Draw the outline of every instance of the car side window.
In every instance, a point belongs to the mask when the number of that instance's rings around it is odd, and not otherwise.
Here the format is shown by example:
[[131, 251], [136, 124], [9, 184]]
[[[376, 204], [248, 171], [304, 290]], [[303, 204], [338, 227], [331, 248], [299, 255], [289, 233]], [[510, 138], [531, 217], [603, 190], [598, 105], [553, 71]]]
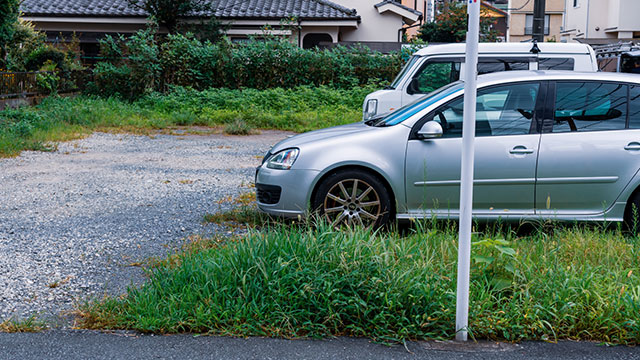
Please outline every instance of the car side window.
[[412, 94], [427, 94], [441, 87], [458, 80], [460, 75], [460, 62], [448, 61], [444, 62], [427, 62], [418, 72], [413, 78], [409, 85], [408, 92]]
[[637, 129], [640, 128], [640, 86], [630, 86], [629, 101], [629, 128]]
[[[526, 83], [520, 84], [501, 86], [480, 90], [477, 97], [476, 112], [476, 136], [489, 136], [522, 135], [530, 133], [531, 125], [534, 114], [537, 97], [540, 87], [539, 83]], [[433, 119], [441, 124], [443, 128], [443, 138], [462, 137], [463, 105], [464, 98], [460, 97], [436, 110]]]
[[529, 62], [525, 60], [515, 59], [484, 59], [480, 58], [478, 65], [478, 75], [496, 72], [506, 71], [523, 70], [529, 70]]
[[538, 64], [538, 70], [574, 70], [574, 64], [575, 62], [573, 58], [540, 58]]
[[616, 130], [624, 129], [626, 124], [627, 102], [627, 85], [621, 84], [594, 82], [561, 82], [556, 85], [555, 113], [553, 129], [554, 133], [577, 131], [593, 131]]

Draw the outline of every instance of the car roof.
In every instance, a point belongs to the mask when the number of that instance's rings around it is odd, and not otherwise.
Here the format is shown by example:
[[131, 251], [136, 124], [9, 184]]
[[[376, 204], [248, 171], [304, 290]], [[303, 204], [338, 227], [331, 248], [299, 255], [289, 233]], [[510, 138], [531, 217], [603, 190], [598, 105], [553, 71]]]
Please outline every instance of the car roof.
[[[533, 47], [533, 43], [479, 43], [479, 53], [503, 54], [524, 55], [522, 54], [533, 55], [530, 51]], [[570, 43], [537, 43], [540, 50], [540, 55], [549, 54], [564, 54], [568, 53], [575, 54], [590, 54], [591, 50], [590, 46], [586, 44]], [[430, 45], [417, 51], [414, 55], [420, 56], [437, 55], [459, 55], [465, 53], [465, 43], [455, 43], [451, 44], [442, 44]]]
[[504, 83], [523, 81], [562, 80], [587, 81], [604, 81], [621, 82], [636, 83], [640, 84], [640, 74], [601, 72], [583, 72], [569, 71], [547, 70], [528, 70], [526, 71], [504, 71], [485, 74], [478, 76], [478, 85], [481, 86]]

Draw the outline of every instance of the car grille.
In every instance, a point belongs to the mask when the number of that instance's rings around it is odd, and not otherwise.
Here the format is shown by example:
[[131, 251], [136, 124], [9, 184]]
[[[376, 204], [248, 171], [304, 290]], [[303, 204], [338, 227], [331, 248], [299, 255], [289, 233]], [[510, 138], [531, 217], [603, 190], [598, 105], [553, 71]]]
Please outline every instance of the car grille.
[[279, 202], [281, 195], [281, 187], [272, 185], [256, 184], [258, 202], [265, 204], [275, 204]]

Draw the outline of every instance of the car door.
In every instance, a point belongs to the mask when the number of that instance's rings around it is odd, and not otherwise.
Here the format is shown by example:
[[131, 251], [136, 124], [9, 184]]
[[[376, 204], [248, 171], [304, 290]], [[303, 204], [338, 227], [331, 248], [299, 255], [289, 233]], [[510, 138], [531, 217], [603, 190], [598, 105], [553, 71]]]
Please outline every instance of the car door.
[[[501, 216], [505, 217], [534, 213], [535, 170], [540, 136], [537, 127], [537, 110], [543, 103], [544, 84], [539, 82], [528, 82], [489, 87], [478, 91], [476, 126], [474, 182], [474, 215]], [[460, 96], [428, 114], [413, 127], [407, 146], [405, 170], [406, 202], [411, 216], [430, 216], [434, 213], [443, 216], [457, 216], [459, 209], [460, 176], [463, 96]], [[438, 121], [443, 126], [443, 136], [439, 138], [420, 140], [416, 133], [426, 121]]]
[[592, 81], [564, 81], [552, 84], [552, 100], [545, 121], [545, 132], [541, 137], [536, 190], [536, 213], [549, 216], [582, 215], [599, 214], [610, 208], [640, 167], [640, 131], [628, 129], [627, 120], [629, 92], [639, 93], [638, 87], [629, 88], [628, 84]]

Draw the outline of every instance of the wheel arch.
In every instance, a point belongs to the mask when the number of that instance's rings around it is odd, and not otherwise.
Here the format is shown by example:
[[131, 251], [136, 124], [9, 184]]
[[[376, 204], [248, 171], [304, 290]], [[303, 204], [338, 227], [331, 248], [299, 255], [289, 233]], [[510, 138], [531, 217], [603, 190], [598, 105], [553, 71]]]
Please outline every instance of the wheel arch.
[[379, 179], [388, 192], [390, 198], [391, 210], [390, 219], [394, 219], [397, 211], [397, 201], [396, 194], [388, 179], [379, 171], [370, 167], [358, 164], [343, 164], [324, 172], [316, 181], [314, 184], [308, 200], [310, 210], [313, 211], [313, 201], [315, 198], [318, 190], [323, 181], [333, 174], [341, 171], [350, 170], [358, 170], [369, 173]]

